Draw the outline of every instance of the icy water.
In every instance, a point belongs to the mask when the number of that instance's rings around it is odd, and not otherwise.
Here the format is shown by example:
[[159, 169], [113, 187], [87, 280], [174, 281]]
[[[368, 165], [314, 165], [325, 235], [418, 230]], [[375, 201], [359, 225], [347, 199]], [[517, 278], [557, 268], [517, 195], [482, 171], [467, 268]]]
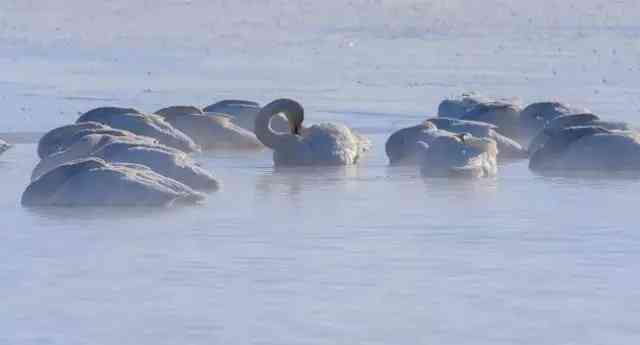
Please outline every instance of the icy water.
[[164, 210], [142, 209], [23, 209], [17, 202], [35, 159], [35, 145], [19, 145], [1, 158], [0, 173], [6, 184], [0, 200], [0, 214], [5, 221], [0, 234], [4, 258], [0, 263], [0, 295], [4, 297], [0, 314], [0, 344], [501, 344], [632, 344], [639, 338], [640, 283], [637, 277], [640, 259], [640, 240], [635, 209], [640, 181], [632, 179], [580, 179], [536, 177], [529, 172], [524, 161], [503, 166], [497, 179], [466, 181], [420, 178], [414, 168], [389, 168], [381, 148], [386, 134], [369, 133], [377, 147], [360, 167], [273, 170], [269, 151], [244, 155], [232, 152], [201, 155], [200, 160], [223, 181], [223, 187], [202, 206]]
[[415, 168], [388, 168], [383, 145], [390, 132], [434, 114], [440, 99], [472, 89], [492, 96], [519, 97], [524, 104], [553, 98], [589, 108], [603, 118], [640, 124], [640, 29], [637, 25], [638, 2], [586, 0], [498, 1], [349, 1], [302, 2], [280, 1], [142, 1], [112, 0], [107, 2], [6, 0], [0, 3], [0, 132], [41, 132], [76, 120], [79, 113], [101, 105], [133, 106], [149, 112], [171, 104], [205, 105], [224, 98], [242, 98], [266, 102], [278, 97], [293, 97], [306, 105], [309, 122], [341, 121], [372, 138], [375, 148], [358, 167], [274, 170], [270, 151], [205, 153], [195, 156], [221, 180], [223, 187], [200, 206], [169, 209], [24, 209], [18, 203], [36, 159], [33, 133], [8, 135], [17, 146], [0, 156], [0, 253], [0, 345], [369, 344], [591, 344], [636, 344], [640, 336], [640, 237], [637, 206], [640, 178], [539, 177], [528, 171], [526, 161], [502, 164], [497, 178], [473, 181], [420, 178]]

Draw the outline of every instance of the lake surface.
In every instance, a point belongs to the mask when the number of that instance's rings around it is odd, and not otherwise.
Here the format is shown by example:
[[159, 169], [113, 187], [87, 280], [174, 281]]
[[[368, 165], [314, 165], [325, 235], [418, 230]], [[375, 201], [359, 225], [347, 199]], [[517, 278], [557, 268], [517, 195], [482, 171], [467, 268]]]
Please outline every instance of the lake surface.
[[[604, 118], [639, 123], [640, 29], [636, 23], [637, 1], [619, 1], [605, 6], [599, 1], [488, 2], [435, 1], [425, 10], [413, 1], [398, 1], [389, 9], [384, 2], [330, 2], [325, 13], [315, 3], [286, 6], [283, 2], [159, 1], [153, 4], [116, 0], [90, 6], [76, 0], [57, 6], [10, 0], [0, 5], [0, 132], [40, 132], [74, 121], [79, 113], [101, 105], [133, 106], [149, 112], [171, 104], [205, 105], [224, 98], [247, 98], [265, 103], [279, 96], [302, 100], [310, 122], [342, 121], [371, 138], [375, 147], [357, 168], [274, 169], [270, 152], [210, 152], [195, 156], [220, 179], [223, 187], [200, 206], [158, 209], [25, 209], [18, 202], [37, 160], [35, 143], [29, 134], [0, 157], [0, 218], [0, 345], [339, 344], [636, 344], [640, 336], [640, 241], [638, 203], [640, 178], [541, 177], [529, 172], [526, 160], [501, 164], [497, 178], [472, 181], [421, 178], [415, 167], [389, 168], [384, 151], [384, 140], [396, 129], [415, 124], [434, 113], [441, 98], [472, 90], [499, 97], [519, 97], [523, 104], [554, 98], [589, 108]], [[223, 4], [229, 16], [213, 13]]]
[[529, 172], [524, 161], [501, 166], [499, 178], [473, 181], [420, 178], [415, 168], [390, 168], [380, 148], [386, 135], [370, 134], [377, 147], [360, 167], [274, 170], [269, 152], [204, 154], [198, 158], [220, 178], [224, 187], [201, 206], [163, 210], [145, 209], [24, 209], [17, 203], [31, 167], [36, 163], [35, 145], [19, 145], [2, 157], [0, 172], [6, 184], [0, 200], [0, 213], [6, 221], [0, 234], [5, 259], [0, 262], [0, 292], [5, 300], [0, 315], [0, 343], [5, 344], [224, 344], [434, 343], [445, 344], [603, 344], [633, 343], [640, 335], [637, 318], [640, 308], [640, 284], [636, 276], [640, 263], [640, 237], [635, 210], [640, 181], [632, 179], [579, 179], [538, 177]]

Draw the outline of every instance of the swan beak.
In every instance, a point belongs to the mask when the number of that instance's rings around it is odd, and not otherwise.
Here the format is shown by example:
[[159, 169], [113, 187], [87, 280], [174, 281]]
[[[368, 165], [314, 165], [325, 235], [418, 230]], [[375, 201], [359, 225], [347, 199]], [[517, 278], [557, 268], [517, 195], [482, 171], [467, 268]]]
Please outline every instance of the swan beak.
[[292, 129], [293, 134], [298, 135], [300, 135], [300, 126], [298, 125], [294, 125]]

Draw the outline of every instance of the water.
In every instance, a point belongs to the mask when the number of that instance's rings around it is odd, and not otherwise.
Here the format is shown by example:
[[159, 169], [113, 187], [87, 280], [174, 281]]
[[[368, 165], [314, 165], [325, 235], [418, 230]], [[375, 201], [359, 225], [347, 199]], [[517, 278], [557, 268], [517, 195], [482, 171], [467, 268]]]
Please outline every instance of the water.
[[[61, 6], [9, 0], [0, 4], [0, 132], [29, 132], [8, 137], [17, 145], [0, 157], [0, 219], [0, 345], [309, 344], [635, 344], [640, 337], [640, 238], [636, 208], [640, 179], [631, 177], [609, 178], [544, 177], [531, 174], [525, 161], [501, 164], [497, 178], [472, 181], [421, 178], [414, 167], [389, 168], [384, 152], [384, 141], [393, 130], [415, 124], [434, 112], [440, 99], [469, 89], [504, 97], [518, 96], [524, 103], [555, 98], [589, 108], [606, 119], [639, 122], [640, 29], [636, 25], [637, 2], [623, 0], [607, 5], [597, 0], [526, 2], [503, 2], [433, 1], [426, 7], [414, 1], [329, 3], [241, 2], [155, 1], [152, 9], [147, 3], [115, 0], [98, 5], [72, 0]], [[214, 152], [195, 156], [220, 179], [223, 187], [200, 206], [165, 209], [22, 209], [18, 202], [37, 159], [33, 133], [75, 121], [79, 112], [103, 105], [133, 106], [150, 112], [171, 104], [205, 105], [224, 98], [244, 98], [266, 102], [285, 95], [302, 101], [310, 121], [342, 121], [371, 137], [375, 147], [358, 168], [273, 169], [270, 152]], [[228, 15], [215, 15], [221, 6]]]
[[[4, 298], [0, 321], [0, 344], [202, 344], [206, 343], [297, 344], [353, 343], [366, 344], [415, 343], [466, 344], [569, 344], [632, 343], [640, 334], [636, 319], [640, 309], [640, 283], [636, 277], [640, 260], [640, 236], [636, 231], [637, 215], [632, 211], [640, 185], [635, 179], [572, 179], [537, 177], [529, 172], [524, 161], [505, 165], [496, 179], [461, 181], [421, 178], [413, 168], [389, 168], [378, 148], [358, 168], [289, 169], [274, 171], [268, 151], [247, 155], [229, 152], [203, 155], [199, 159], [223, 181], [223, 189], [201, 206], [166, 210], [98, 209], [22, 209], [17, 200], [35, 160], [35, 145], [19, 145], [3, 157], [0, 172], [8, 182], [0, 200], [0, 213], [6, 221], [0, 234], [5, 258], [0, 264], [0, 293]], [[379, 148], [386, 135], [370, 134]]]

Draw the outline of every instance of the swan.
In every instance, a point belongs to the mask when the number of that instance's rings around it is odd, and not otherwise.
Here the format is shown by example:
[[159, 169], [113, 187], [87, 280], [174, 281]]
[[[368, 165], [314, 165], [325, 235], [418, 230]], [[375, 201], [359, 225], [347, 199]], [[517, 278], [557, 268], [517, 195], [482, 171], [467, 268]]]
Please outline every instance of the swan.
[[497, 144], [500, 158], [506, 158], [511, 159], [524, 158], [528, 158], [528, 153], [519, 143], [512, 139], [497, 132], [497, 126], [484, 122], [464, 120], [442, 117], [428, 119], [427, 121], [433, 124], [439, 129], [445, 130], [450, 132], [459, 134], [468, 133], [475, 137], [481, 138], [484, 137], [493, 139]]
[[477, 121], [489, 123], [497, 126], [496, 131], [505, 136], [521, 142], [519, 127], [520, 127], [520, 107], [515, 103], [504, 101], [494, 101], [492, 102], [482, 103], [478, 104], [467, 111], [460, 119], [465, 120]]
[[474, 92], [467, 92], [458, 97], [452, 98], [448, 98], [442, 101], [441, 102], [438, 107], [438, 117], [459, 118], [463, 116], [471, 109], [480, 104], [494, 101], [493, 99], [477, 94]]
[[223, 114], [213, 113], [204, 113], [199, 108], [191, 106], [171, 106], [157, 111], [154, 113], [161, 116], [174, 127], [186, 134], [196, 142], [203, 150], [224, 149], [261, 149], [264, 147], [256, 137], [253, 132], [239, 126], [232, 122], [231, 118]]
[[[339, 124], [319, 124], [306, 128], [302, 127], [304, 116], [304, 108], [297, 102], [290, 99], [278, 99], [268, 104], [261, 109], [255, 120], [255, 134], [262, 143], [274, 151], [273, 158], [276, 166], [288, 165], [292, 166], [301, 165], [347, 165], [356, 164], [365, 151], [369, 149], [371, 144], [369, 140], [355, 133], [346, 126]], [[270, 123], [273, 116], [280, 113], [287, 117], [290, 129], [288, 133], [278, 133], [271, 128]]]
[[53, 129], [47, 132], [39, 139], [38, 143], [37, 152], [40, 159], [43, 159], [57, 152], [63, 151], [82, 137], [88, 134], [109, 134], [122, 137], [136, 137], [137, 140], [143, 140], [152, 143], [158, 143], [158, 140], [148, 137], [138, 136], [130, 132], [112, 128], [97, 122], [82, 122], [63, 126]]
[[92, 110], [80, 116], [76, 123], [91, 122], [98, 122], [116, 129], [126, 130], [135, 134], [150, 137], [158, 140], [161, 144], [178, 149], [187, 153], [197, 152], [201, 149], [194, 143], [192, 139], [166, 122], [160, 116], [151, 114], [143, 114], [135, 109], [129, 108], [107, 107], [100, 107]]
[[596, 126], [579, 126], [577, 127], [569, 127], [548, 131], [549, 138], [543, 147], [533, 153], [530, 160], [529, 167], [532, 171], [545, 172], [571, 171], [576, 172], [611, 172], [634, 171], [640, 170], [640, 135], [632, 131], [614, 131]]
[[165, 206], [177, 203], [193, 204], [201, 201], [206, 197], [181, 183], [156, 173], [147, 167], [135, 164], [109, 163], [99, 158], [88, 158], [61, 165], [29, 184], [22, 196], [21, 204], [28, 207], [40, 206]]
[[[259, 103], [251, 101], [241, 100], [223, 100], [208, 106], [203, 109], [204, 113], [219, 114], [224, 114], [229, 117], [232, 122], [253, 133], [254, 132], [255, 120], [261, 108]], [[271, 127], [278, 132], [289, 132], [289, 127], [287, 118], [279, 114], [272, 118], [271, 123]]]
[[401, 129], [393, 133], [388, 139], [385, 145], [385, 149], [391, 165], [406, 164], [416, 164], [418, 161], [418, 154], [421, 150], [417, 145], [418, 142], [423, 142], [428, 145], [434, 140], [442, 136], [453, 136], [467, 133], [477, 138], [489, 138], [496, 142], [500, 157], [516, 159], [528, 157], [528, 153], [518, 143], [511, 139], [500, 134], [495, 131], [496, 126], [487, 123], [455, 119], [449, 118], [440, 117], [429, 119], [419, 125]]
[[520, 124], [520, 114], [521, 108], [514, 100], [500, 99], [496, 99], [484, 96], [472, 92], [470, 93], [463, 93], [460, 97], [442, 100], [438, 108], [438, 117], [455, 118], [464, 120], [485, 122], [497, 126], [496, 131], [505, 136], [520, 142], [519, 128]]
[[442, 136], [438, 137], [429, 144], [422, 142], [418, 142], [420, 167], [421, 175], [431, 177], [465, 177], [469, 178], [488, 177], [497, 175], [497, 155], [498, 149], [495, 141], [488, 138], [476, 138], [468, 134], [456, 134], [458, 135]]
[[601, 120], [598, 116], [590, 113], [582, 113], [580, 114], [576, 114], [559, 116], [549, 121], [543, 130], [539, 131], [537, 135], [530, 141], [529, 148], [529, 152], [532, 153], [543, 147], [550, 137], [550, 133], [559, 131], [564, 128], [582, 126], [592, 126], [599, 127], [610, 130], [627, 131], [633, 130], [633, 128], [628, 124], [624, 122], [606, 121]]
[[555, 101], [548, 101], [544, 102], [538, 102], [530, 104], [521, 111], [520, 116], [520, 135], [524, 143], [528, 145], [535, 136], [556, 117], [574, 114], [587, 113], [589, 110], [573, 107], [568, 104]]
[[81, 158], [94, 157], [110, 162], [121, 163], [132, 163], [147, 166], [155, 172], [178, 181], [196, 190], [210, 191], [218, 189], [218, 183], [210, 173], [198, 166], [195, 161], [182, 151], [165, 146], [152, 141], [147, 138], [126, 133], [117, 135], [111, 134], [87, 132], [76, 140], [63, 150], [52, 154], [41, 160], [34, 169], [32, 175], [32, 180], [36, 180], [58, 166]]
[[255, 119], [261, 108], [259, 103], [253, 101], [229, 99], [230, 100], [224, 100], [214, 103], [203, 108], [203, 112], [228, 115], [234, 123], [252, 132], [253, 130]]
[[10, 148], [11, 148], [11, 145], [1, 139], [0, 140], [0, 154], [4, 153], [6, 151]]
[[386, 153], [389, 159], [390, 165], [395, 165], [418, 164], [418, 156], [420, 149], [416, 143], [423, 142], [428, 145], [440, 136], [451, 136], [455, 134], [444, 130], [439, 130], [432, 122], [426, 121], [418, 125], [401, 129], [393, 133], [387, 140], [385, 146]]

